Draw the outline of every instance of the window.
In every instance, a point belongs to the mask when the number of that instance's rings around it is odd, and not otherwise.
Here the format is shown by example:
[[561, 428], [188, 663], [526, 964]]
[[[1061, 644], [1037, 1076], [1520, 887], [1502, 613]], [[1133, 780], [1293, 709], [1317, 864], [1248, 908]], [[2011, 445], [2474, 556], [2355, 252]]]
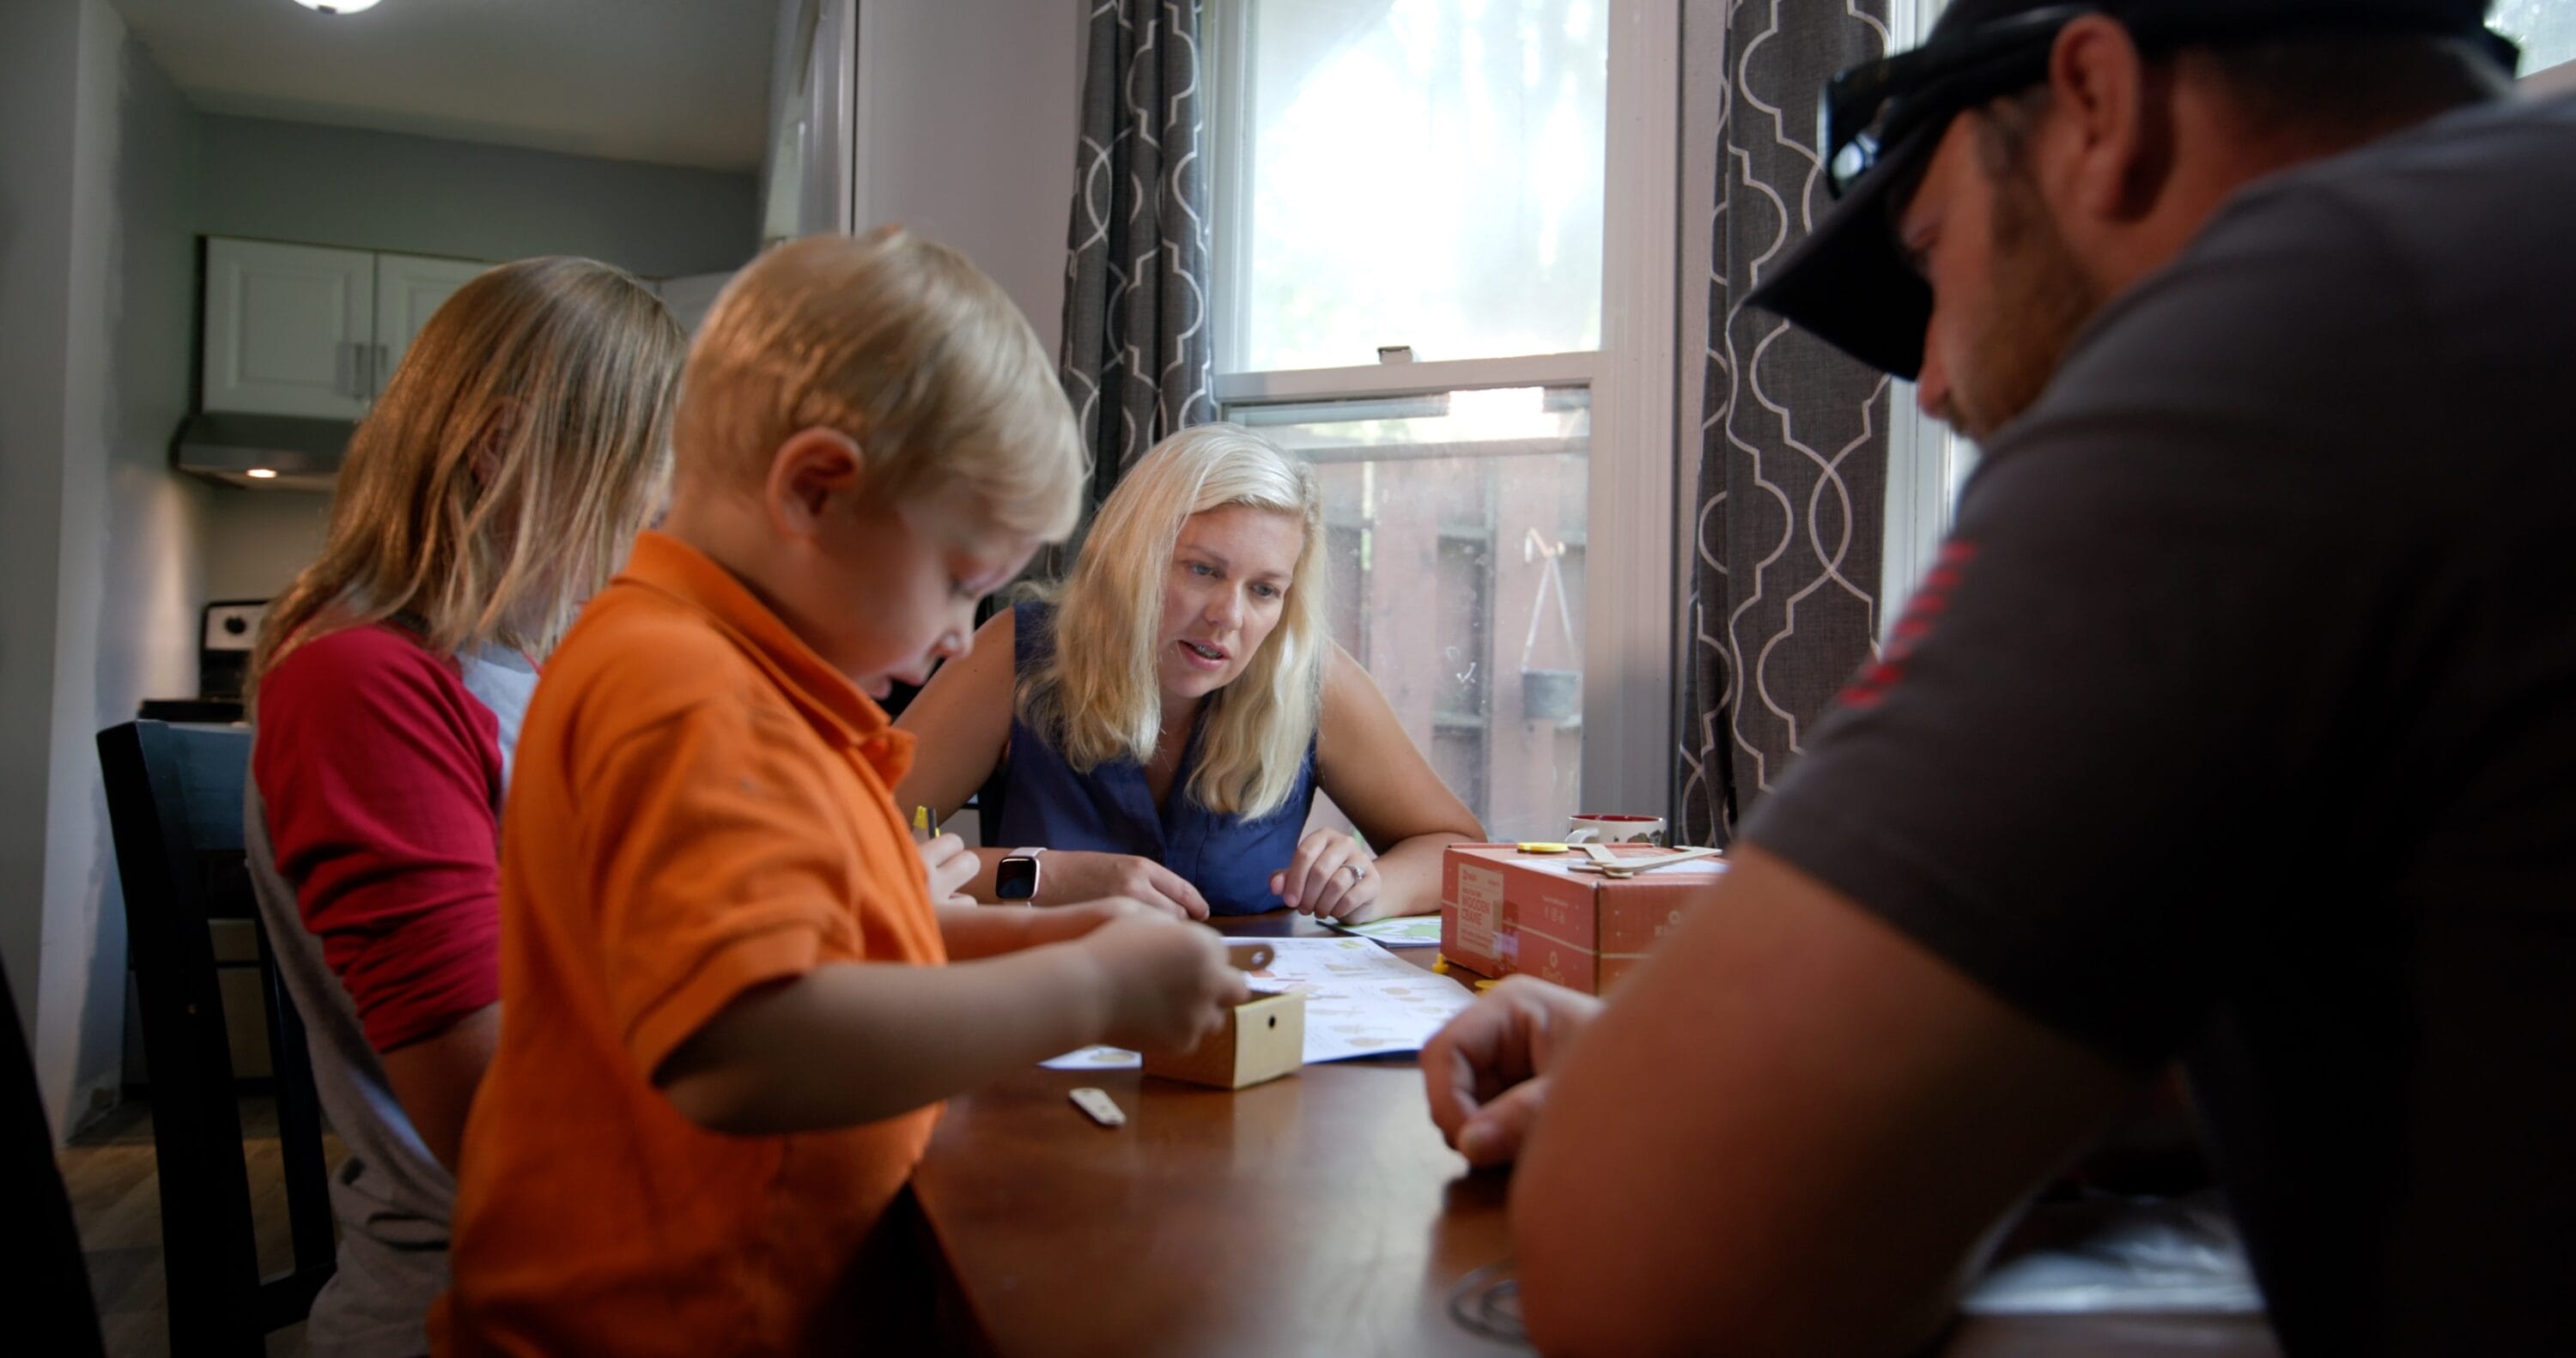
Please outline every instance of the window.
[[2576, 60], [2576, 0], [2496, 0], [2489, 17], [2489, 26], [2520, 43], [2524, 51], [2520, 69], [2528, 76]]
[[2526, 93], [2537, 96], [2565, 94], [2576, 90], [2576, 0], [2499, 0], [2490, 16], [2490, 26], [2516, 40], [2522, 47], [2521, 84]]
[[1243, 187], [1228, 234], [1239, 252], [1230, 314], [1241, 368], [1257, 371], [1374, 363], [1380, 346], [1409, 346], [1419, 360], [1466, 359], [1599, 349], [1607, 27], [1600, 0], [1508, 4], [1474, 0], [1276, 0], [1243, 6], [1247, 42], [1236, 106]]
[[[1224, 0], [1210, 7], [1218, 387], [1224, 412], [1314, 462], [1325, 489], [1335, 638], [1370, 670], [1424, 756], [1498, 837], [1556, 837], [1577, 809], [1664, 809], [1671, 684], [1672, 298], [1676, 294], [1671, 158], [1678, 97], [1677, 0]], [[1595, 537], [1618, 540], [1602, 563], [1587, 561]]]
[[1408, 397], [1262, 403], [1239, 408], [1235, 415], [1315, 465], [1326, 495], [1328, 534], [1343, 549], [1332, 563], [1336, 635], [1368, 667], [1414, 743], [1496, 834], [1525, 839], [1561, 833], [1576, 804], [1580, 776], [1583, 571], [1589, 479], [1589, 391], [1580, 387], [1473, 390]]

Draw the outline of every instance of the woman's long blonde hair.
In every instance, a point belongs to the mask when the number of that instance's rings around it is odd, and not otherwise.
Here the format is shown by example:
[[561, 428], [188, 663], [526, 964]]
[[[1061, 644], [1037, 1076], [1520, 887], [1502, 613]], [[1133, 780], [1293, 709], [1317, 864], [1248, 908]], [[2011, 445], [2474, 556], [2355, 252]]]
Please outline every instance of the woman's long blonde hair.
[[1183, 522], [1195, 513], [1242, 505], [1286, 514], [1301, 524], [1302, 545], [1277, 626], [1251, 656], [1242, 674], [1206, 699], [1188, 795], [1210, 811], [1255, 818], [1279, 809], [1292, 791], [1315, 732], [1331, 638], [1325, 615], [1327, 570], [1320, 491], [1311, 469], [1247, 428], [1215, 422], [1174, 433], [1150, 450], [1121, 479], [1090, 530], [1072, 575], [1056, 594], [1053, 658], [1023, 683], [1017, 700], [1032, 729], [1049, 734], [1070, 765], [1083, 773], [1120, 758], [1150, 760], [1162, 729], [1158, 638], [1168, 573]]
[[296, 644], [397, 616], [442, 656], [494, 643], [541, 654], [551, 649], [585, 599], [606, 583], [667, 490], [670, 411], [687, 340], [657, 296], [623, 270], [578, 258], [548, 257], [494, 267], [471, 280], [436, 310], [353, 436], [337, 482], [324, 548], [267, 613], [252, 660], [251, 685]]

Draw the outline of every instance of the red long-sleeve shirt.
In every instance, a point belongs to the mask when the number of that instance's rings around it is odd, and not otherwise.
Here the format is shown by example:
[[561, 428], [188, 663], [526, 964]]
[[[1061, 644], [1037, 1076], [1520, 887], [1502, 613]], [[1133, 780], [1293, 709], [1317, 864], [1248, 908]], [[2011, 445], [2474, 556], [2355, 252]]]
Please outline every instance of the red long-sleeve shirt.
[[384, 1053], [435, 1035], [463, 1016], [498, 1000], [498, 820], [504, 769], [496, 717], [464, 685], [457, 665], [393, 626], [380, 625], [340, 631], [297, 647], [261, 679], [252, 770], [265, 808], [277, 869], [295, 889], [300, 916], [349, 994], [371, 1046]]

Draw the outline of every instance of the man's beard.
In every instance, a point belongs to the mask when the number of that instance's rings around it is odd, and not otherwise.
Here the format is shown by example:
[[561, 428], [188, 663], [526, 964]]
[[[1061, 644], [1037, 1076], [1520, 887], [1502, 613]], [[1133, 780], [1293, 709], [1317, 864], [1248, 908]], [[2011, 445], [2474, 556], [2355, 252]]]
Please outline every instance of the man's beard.
[[2018, 168], [1995, 175], [1991, 233], [1994, 268], [1979, 324], [1969, 339], [1968, 359], [1953, 376], [1953, 387], [1945, 418], [1964, 435], [1981, 442], [2034, 404], [2052, 379], [2074, 335], [2100, 307], [2103, 298], [2075, 261], [2025, 169]]

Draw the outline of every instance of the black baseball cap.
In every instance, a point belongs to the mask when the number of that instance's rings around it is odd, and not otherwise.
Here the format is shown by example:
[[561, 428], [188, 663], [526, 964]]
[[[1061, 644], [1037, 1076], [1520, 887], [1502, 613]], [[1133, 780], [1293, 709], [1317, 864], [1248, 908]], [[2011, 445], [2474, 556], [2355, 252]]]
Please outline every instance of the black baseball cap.
[[2510, 72], [2519, 58], [2513, 44], [2484, 28], [2486, 0], [2045, 0], [1954, 0], [1918, 48], [1845, 70], [1826, 84], [1819, 124], [1827, 181], [1840, 200], [1748, 300], [1805, 328], [1871, 366], [1910, 379], [1919, 372], [1932, 299], [1928, 284], [1904, 261], [1893, 228], [1953, 116], [2040, 81], [2059, 30], [2079, 16], [2103, 13], [2119, 20], [2149, 50], [2262, 37], [2297, 29], [2378, 30], [2462, 36], [2484, 43]]

